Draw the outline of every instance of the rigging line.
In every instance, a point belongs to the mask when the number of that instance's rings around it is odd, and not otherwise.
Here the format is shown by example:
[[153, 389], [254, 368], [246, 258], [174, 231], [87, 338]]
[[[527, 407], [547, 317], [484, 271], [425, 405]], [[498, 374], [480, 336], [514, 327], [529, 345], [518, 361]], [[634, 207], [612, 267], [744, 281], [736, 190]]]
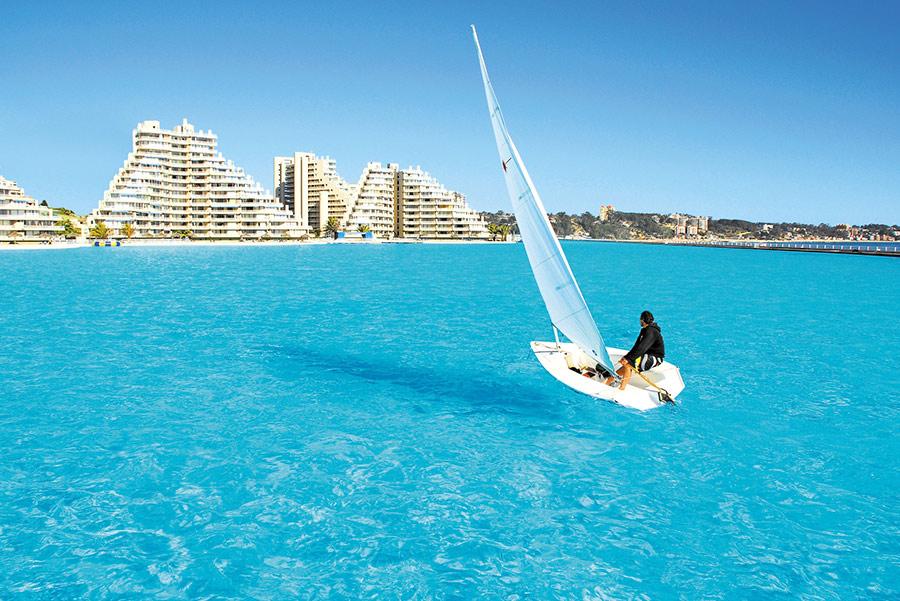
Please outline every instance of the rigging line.
[[659, 399], [664, 403], [670, 403], [674, 405], [675, 403], [674, 399], [668, 391], [658, 386], [646, 377], [638, 370], [636, 366], [632, 366], [633, 371], [639, 375], [645, 382], [658, 391]]

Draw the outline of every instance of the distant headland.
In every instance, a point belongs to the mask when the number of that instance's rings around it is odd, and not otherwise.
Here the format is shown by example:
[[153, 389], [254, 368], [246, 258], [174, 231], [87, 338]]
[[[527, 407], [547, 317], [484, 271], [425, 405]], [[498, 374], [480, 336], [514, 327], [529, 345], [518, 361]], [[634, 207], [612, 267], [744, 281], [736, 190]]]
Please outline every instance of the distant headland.
[[[627, 212], [616, 210], [612, 205], [602, 205], [597, 215], [587, 212], [576, 214], [561, 212], [548, 215], [558, 237], [565, 238], [646, 241], [671, 240], [714, 241], [718, 240], [737, 241], [857, 241], [900, 241], [900, 225], [876, 224], [853, 225], [847, 224], [830, 225], [823, 223], [817, 224], [761, 222], [680, 214]], [[515, 215], [502, 210], [494, 212], [481, 212], [482, 216], [489, 225], [508, 226], [516, 234]]]

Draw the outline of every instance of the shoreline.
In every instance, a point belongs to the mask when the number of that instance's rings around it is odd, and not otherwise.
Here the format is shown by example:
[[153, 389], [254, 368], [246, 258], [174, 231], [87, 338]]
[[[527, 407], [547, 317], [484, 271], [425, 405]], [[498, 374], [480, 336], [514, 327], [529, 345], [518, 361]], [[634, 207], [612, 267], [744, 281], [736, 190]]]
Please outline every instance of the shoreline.
[[[863, 241], [807, 240], [776, 241], [764, 240], [694, 240], [652, 239], [628, 240], [581, 238], [568, 238], [560, 241], [569, 242], [587, 242], [645, 244], [657, 245], [780, 251], [900, 257], [900, 242]], [[121, 240], [121, 247], [232, 247], [291, 246], [399, 244], [453, 245], [500, 245], [517, 244], [518, 241], [420, 239], [406, 239], [402, 238], [366, 240], [353, 238], [345, 239], [277, 240], [264, 241], [152, 239]], [[65, 250], [94, 247], [93, 240], [49, 243], [21, 241], [14, 244], [0, 244], [0, 252], [7, 251]]]
[[[330, 239], [249, 241], [227, 240], [146, 239], [119, 240], [121, 246], [104, 248], [139, 247], [216, 247], [305, 246], [332, 245], [361, 245], [400, 244], [483, 245], [515, 244], [515, 241], [470, 240], [452, 239], [406, 239], [402, 238], [366, 240], [359, 238]], [[66, 250], [84, 248], [94, 248], [94, 239], [77, 241], [46, 243], [41, 242], [21, 241], [14, 244], [0, 243], [0, 251]]]

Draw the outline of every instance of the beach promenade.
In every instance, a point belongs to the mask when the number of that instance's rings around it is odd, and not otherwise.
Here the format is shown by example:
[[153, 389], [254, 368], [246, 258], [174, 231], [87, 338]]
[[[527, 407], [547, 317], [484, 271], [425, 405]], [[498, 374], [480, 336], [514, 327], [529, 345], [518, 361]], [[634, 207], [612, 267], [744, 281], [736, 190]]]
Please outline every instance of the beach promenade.
[[687, 240], [657, 239], [655, 240], [595, 240], [605, 242], [622, 242], [678, 246], [689, 246], [742, 249], [824, 253], [887, 256], [900, 257], [900, 243], [888, 241], [845, 241], [823, 240], [785, 241], [744, 240]]

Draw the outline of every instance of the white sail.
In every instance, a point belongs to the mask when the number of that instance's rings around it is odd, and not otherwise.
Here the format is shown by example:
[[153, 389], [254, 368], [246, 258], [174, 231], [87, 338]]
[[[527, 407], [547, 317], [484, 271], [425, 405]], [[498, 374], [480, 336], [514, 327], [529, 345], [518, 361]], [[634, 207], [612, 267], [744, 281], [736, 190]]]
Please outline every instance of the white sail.
[[474, 24], [472, 30], [478, 54], [487, 102], [497, 146], [508, 191], [516, 217], [518, 226], [532, 270], [553, 325], [584, 352], [610, 372], [614, 372], [613, 364], [557, 238], [554, 233], [539, 195], [508, 132], [489, 78]]

